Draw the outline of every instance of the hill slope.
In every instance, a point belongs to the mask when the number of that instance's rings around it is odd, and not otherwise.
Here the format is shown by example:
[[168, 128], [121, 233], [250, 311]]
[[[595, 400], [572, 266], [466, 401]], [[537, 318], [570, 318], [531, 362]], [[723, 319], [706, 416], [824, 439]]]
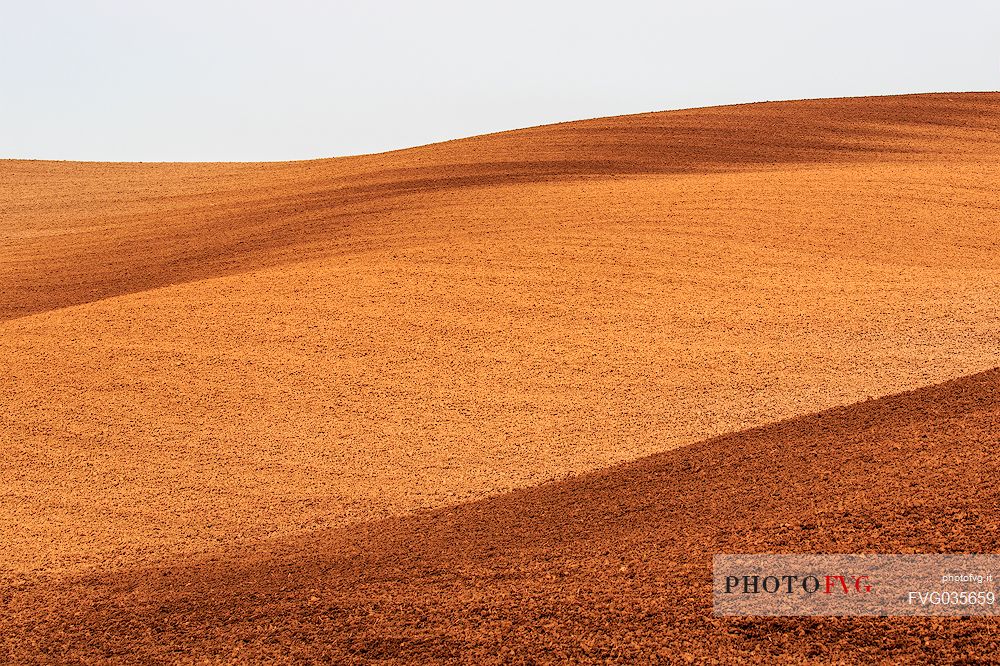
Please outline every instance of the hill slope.
[[[470, 138], [385, 154], [305, 162], [248, 164], [139, 164], [3, 161], [0, 176], [4, 247], [0, 320], [146, 289], [251, 270], [281, 262], [368, 248], [383, 249], [387, 240], [426, 243], [433, 231], [450, 235], [452, 224], [479, 228], [471, 214], [444, 219], [436, 213], [417, 226], [398, 223], [400, 210], [435, 208], [457, 190], [461, 206], [475, 209], [506, 200], [501, 186], [660, 175], [731, 173], [823, 164], [829, 167], [882, 163], [956, 167], [996, 154], [999, 100], [997, 94], [942, 94], [750, 104], [588, 120]], [[967, 184], [959, 171], [933, 184], [923, 179], [909, 187], [928, 185], [932, 199], [957, 183], [982, 195], [992, 173], [979, 173]], [[874, 257], [887, 243], [907, 241], [907, 230], [891, 225], [864, 236]], [[845, 192], [852, 192], [851, 182], [829, 183]], [[544, 203], [519, 195], [522, 204]], [[499, 220], [501, 233], [513, 220]], [[729, 203], [737, 207], [748, 191]]]
[[2, 593], [9, 615], [0, 620], [0, 633], [13, 659], [93, 660], [125, 655], [146, 663], [185, 661], [258, 662], [379, 660], [421, 663], [444, 659], [473, 663], [566, 661], [637, 662], [747, 659], [762, 663], [816, 661], [843, 663], [986, 663], [1000, 653], [1000, 635], [994, 618], [713, 618], [711, 594], [711, 556], [721, 552], [996, 552], [1000, 545], [1000, 462], [994, 454], [1000, 430], [1000, 369], [914, 392], [853, 405], [707, 441], [608, 470], [457, 507], [242, 548], [125, 571], [98, 572], [54, 586], [25, 586]]
[[486, 136], [386, 154], [312, 162], [251, 165], [148, 165], [0, 162], [0, 320], [0, 528], [6, 551], [0, 580], [58, 579], [98, 565], [121, 567], [452, 504], [626, 461], [721, 434], [984, 370], [996, 366], [1000, 156], [1000, 95], [973, 94], [772, 103], [602, 119]]

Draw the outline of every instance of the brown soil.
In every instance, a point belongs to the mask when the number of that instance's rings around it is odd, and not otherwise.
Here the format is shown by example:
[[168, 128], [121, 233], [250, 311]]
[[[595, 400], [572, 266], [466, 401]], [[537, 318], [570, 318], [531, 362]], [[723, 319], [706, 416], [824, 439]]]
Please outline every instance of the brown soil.
[[711, 611], [711, 557], [720, 552], [993, 552], [1000, 548], [1000, 463], [994, 453], [1000, 426], [1000, 369], [934, 387], [841, 408], [703, 442], [617, 467], [468, 504], [301, 537], [221, 550], [210, 555], [121, 571], [100, 571], [52, 585], [25, 585], [2, 593], [8, 616], [0, 620], [1, 639], [15, 660], [87, 661], [120, 658], [154, 662], [412, 661], [459, 660], [471, 663], [559, 661], [682, 661], [986, 663], [1000, 654], [1000, 631], [994, 618], [781, 618], [714, 618]]
[[[592, 120], [479, 137], [381, 155], [279, 164], [103, 164], [0, 161], [0, 524], [0, 589], [52, 590], [54, 604], [84, 593], [72, 583], [105, 571], [124, 576], [157, 563], [261, 551], [353, 530], [383, 530], [385, 518], [467, 502], [656, 454], [712, 437], [994, 368], [1000, 348], [995, 295], [1000, 285], [1000, 94], [961, 94], [771, 103]], [[33, 616], [19, 613], [9, 640], [24, 651]], [[459, 622], [470, 598], [460, 594], [434, 611]], [[332, 636], [308, 649], [340, 651], [345, 636]], [[53, 628], [71, 620], [66, 607], [40, 620]], [[534, 649], [528, 637], [515, 634], [511, 646]], [[90, 629], [115, 635], [117, 619]], [[276, 613], [275, 626], [307, 621]], [[510, 600], [529, 584], [511, 579]]]

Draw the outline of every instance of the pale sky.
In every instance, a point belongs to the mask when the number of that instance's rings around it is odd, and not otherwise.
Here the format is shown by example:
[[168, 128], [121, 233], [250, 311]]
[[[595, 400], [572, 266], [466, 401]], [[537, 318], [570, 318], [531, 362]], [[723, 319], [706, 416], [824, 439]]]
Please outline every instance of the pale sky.
[[305, 159], [382, 151], [482, 133], [582, 118], [751, 101], [942, 91], [1000, 90], [1000, 3], [991, 1], [838, 1], [556, 2], [507, 0], [495, 3], [426, 1], [321, 2], [317, 0], [224, 1], [0, 0], [0, 158], [154, 161]]

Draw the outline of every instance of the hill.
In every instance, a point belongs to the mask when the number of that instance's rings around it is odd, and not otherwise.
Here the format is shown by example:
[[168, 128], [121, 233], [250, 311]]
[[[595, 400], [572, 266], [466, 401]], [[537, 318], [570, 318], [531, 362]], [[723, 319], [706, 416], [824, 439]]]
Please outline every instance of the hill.
[[425, 511], [458, 506], [633, 461], [734, 432], [972, 375], [997, 366], [996, 296], [1000, 275], [1000, 94], [972, 93], [766, 103], [596, 119], [464, 139], [384, 154], [304, 162], [247, 164], [118, 164], [0, 161], [0, 534], [5, 548], [0, 587], [60, 586], [100, 571], [119, 572], [327, 535]]
[[1000, 423], [1000, 369], [929, 388], [840, 408], [710, 440], [609, 469], [456, 507], [213, 553], [124, 571], [98, 572], [54, 586], [26, 586], [4, 594], [9, 616], [0, 621], [7, 648], [17, 661], [41, 654], [56, 661], [105, 659], [125, 655], [146, 663], [169, 662], [182, 655], [191, 662], [396, 661], [419, 663], [445, 659], [470, 663], [571, 661], [635, 662], [648, 660], [795, 663], [812, 660], [839, 663], [986, 663], [1000, 651], [1000, 636], [993, 618], [713, 618], [710, 582], [712, 555], [722, 552], [996, 552], [1000, 545], [1000, 464], [993, 452]]

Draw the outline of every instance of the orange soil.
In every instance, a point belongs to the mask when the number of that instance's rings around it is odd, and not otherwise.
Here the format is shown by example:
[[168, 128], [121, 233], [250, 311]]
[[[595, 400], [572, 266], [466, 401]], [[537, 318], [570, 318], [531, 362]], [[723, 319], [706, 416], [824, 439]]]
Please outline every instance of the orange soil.
[[452, 508], [217, 551], [210, 555], [109, 572], [98, 571], [50, 585], [26, 585], [8, 590], [2, 600], [9, 613], [0, 620], [0, 643], [16, 661], [90, 662], [124, 658], [145, 663], [307, 663], [463, 661], [467, 663], [609, 662], [896, 663], [996, 663], [1000, 654], [1000, 631], [994, 618], [717, 618], [712, 615], [711, 560], [718, 552], [996, 552], [1000, 547], [1000, 461], [994, 453], [1000, 428], [1000, 369], [926, 389], [845, 407], [703, 442], [625, 465]]
[[1000, 348], [997, 314], [1000, 153], [1000, 94], [961, 94], [771, 103], [599, 119], [479, 137], [381, 155], [281, 164], [111, 164], [0, 161], [0, 532], [4, 548], [0, 585], [22, 585], [218, 552], [469, 500], [661, 452], [713, 436], [993, 368]]

